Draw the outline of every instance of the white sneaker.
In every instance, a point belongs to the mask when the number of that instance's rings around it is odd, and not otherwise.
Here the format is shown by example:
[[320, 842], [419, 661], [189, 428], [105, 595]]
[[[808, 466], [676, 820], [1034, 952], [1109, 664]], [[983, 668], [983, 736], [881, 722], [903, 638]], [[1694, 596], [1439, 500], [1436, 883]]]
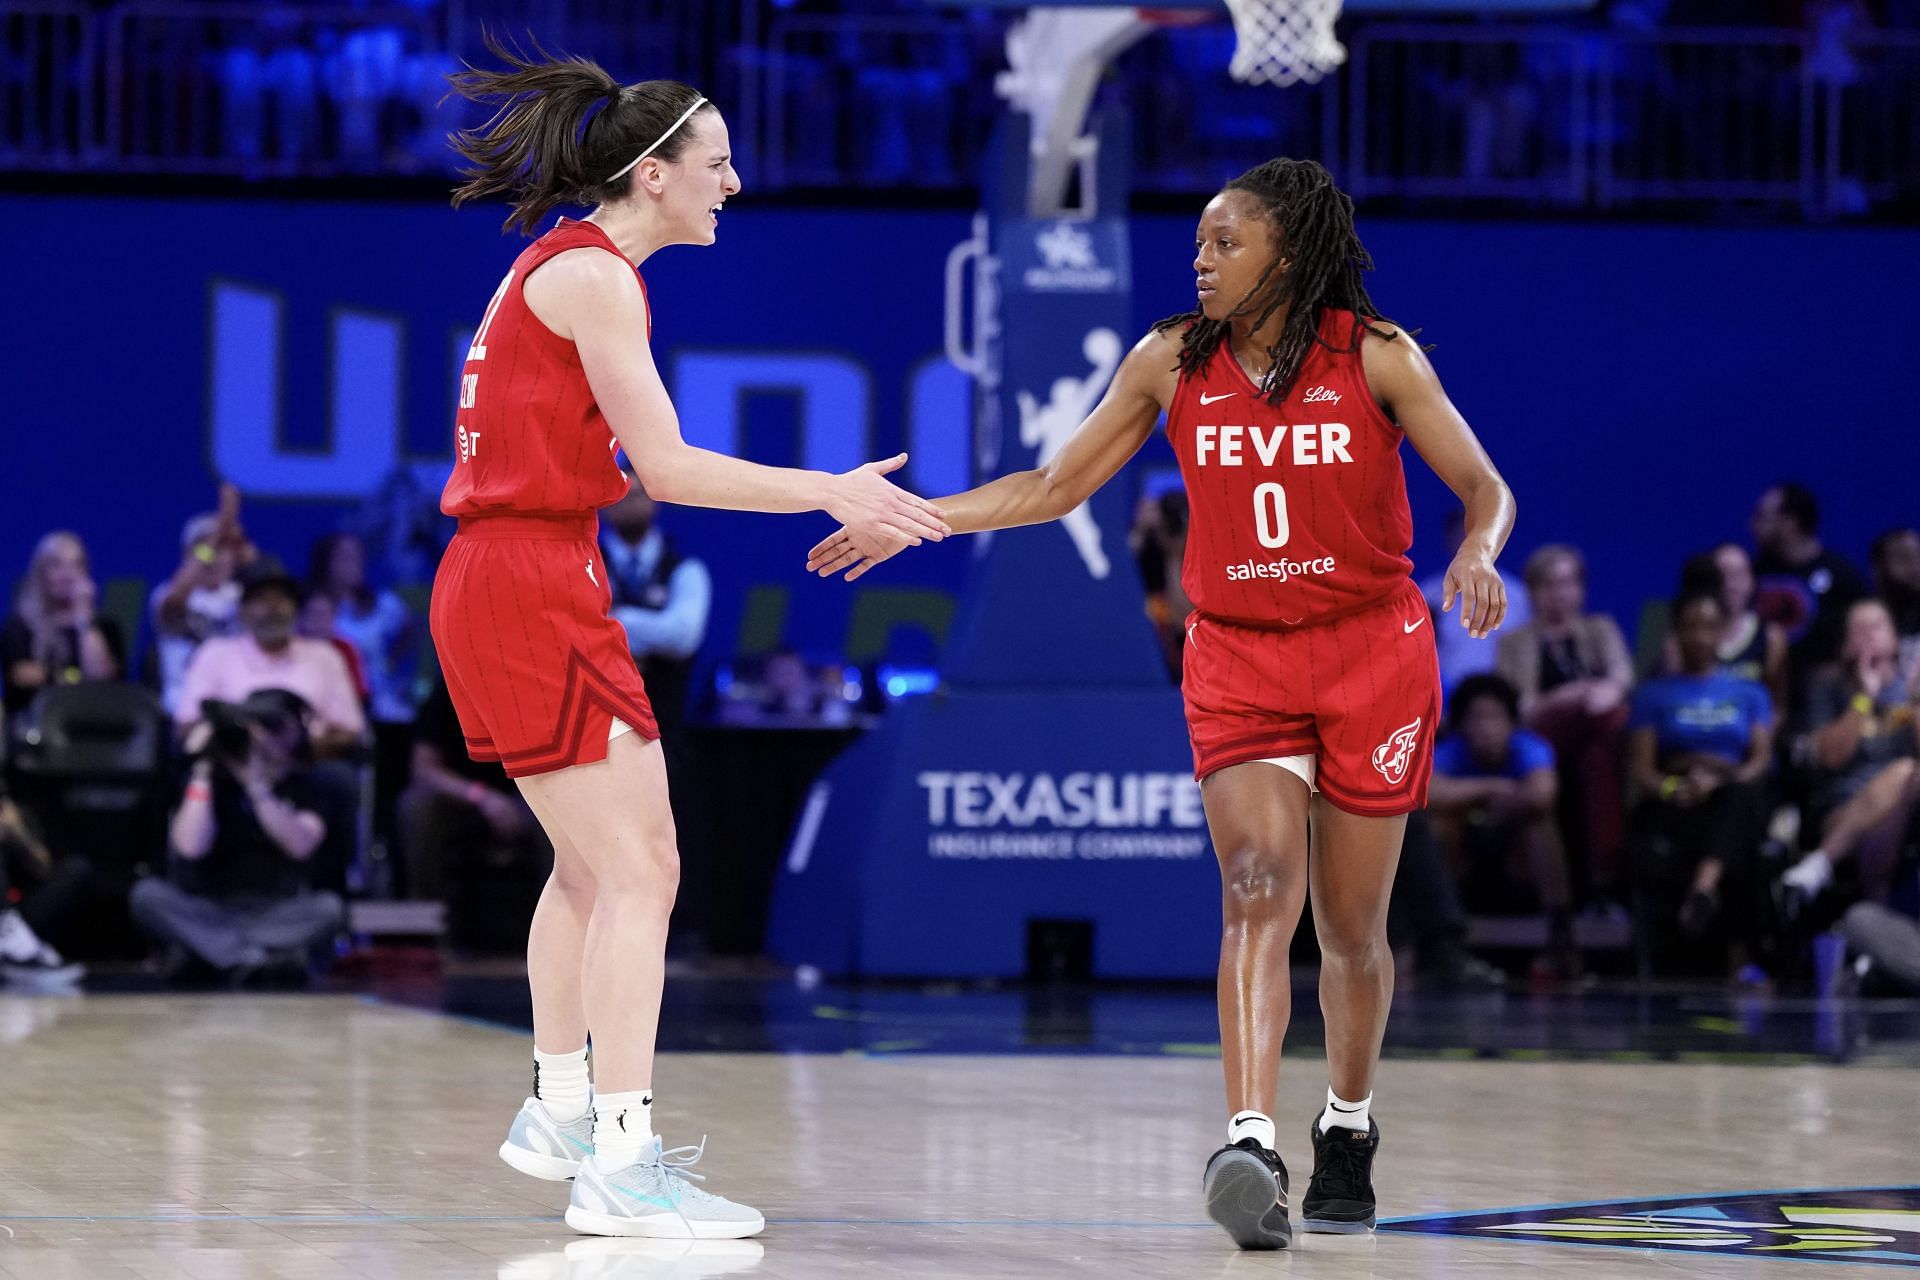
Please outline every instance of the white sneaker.
[[657, 1136], [631, 1164], [606, 1172], [593, 1160], [583, 1161], [575, 1179], [566, 1224], [585, 1235], [650, 1237], [664, 1239], [734, 1239], [756, 1235], [765, 1228], [765, 1219], [758, 1211], [704, 1191], [694, 1184], [704, 1176], [690, 1171], [704, 1153], [704, 1140], [699, 1146], [664, 1150]]
[[1810, 898], [1816, 897], [1826, 888], [1833, 878], [1833, 864], [1824, 851], [1814, 850], [1806, 855], [1793, 866], [1781, 874], [1780, 879], [1782, 883]]
[[0, 974], [13, 983], [31, 986], [63, 986], [75, 984], [85, 977], [86, 969], [82, 964], [65, 962], [56, 950], [38, 937], [16, 910], [0, 911]]
[[528, 1097], [512, 1123], [508, 1136], [499, 1149], [500, 1159], [521, 1172], [547, 1181], [566, 1181], [574, 1178], [580, 1165], [593, 1154], [591, 1105], [578, 1119], [563, 1123], [555, 1120], [537, 1098]]

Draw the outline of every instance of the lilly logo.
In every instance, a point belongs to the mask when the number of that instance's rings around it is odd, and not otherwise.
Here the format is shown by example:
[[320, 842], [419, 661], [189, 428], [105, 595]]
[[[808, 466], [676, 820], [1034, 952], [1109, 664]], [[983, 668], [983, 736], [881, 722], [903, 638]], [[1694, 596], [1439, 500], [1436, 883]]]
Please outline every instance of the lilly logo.
[[1394, 731], [1372, 754], [1372, 764], [1391, 785], [1399, 785], [1405, 778], [1417, 744], [1417, 735], [1422, 723], [1422, 718], [1416, 718], [1413, 722]]

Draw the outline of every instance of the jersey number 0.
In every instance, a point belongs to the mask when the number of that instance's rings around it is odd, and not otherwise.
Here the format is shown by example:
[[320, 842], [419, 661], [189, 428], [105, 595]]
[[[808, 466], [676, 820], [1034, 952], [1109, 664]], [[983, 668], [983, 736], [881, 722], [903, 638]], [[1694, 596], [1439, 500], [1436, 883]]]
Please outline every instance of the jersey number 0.
[[1289, 542], [1290, 528], [1284, 488], [1279, 483], [1268, 482], [1258, 485], [1252, 493], [1257, 537], [1262, 546], [1271, 549], [1280, 549]]

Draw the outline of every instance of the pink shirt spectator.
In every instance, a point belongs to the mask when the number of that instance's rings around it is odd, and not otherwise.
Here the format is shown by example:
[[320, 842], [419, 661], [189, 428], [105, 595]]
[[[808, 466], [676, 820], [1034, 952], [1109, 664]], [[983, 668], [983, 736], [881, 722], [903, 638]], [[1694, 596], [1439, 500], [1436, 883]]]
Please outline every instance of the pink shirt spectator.
[[324, 727], [359, 734], [365, 731], [365, 715], [345, 661], [329, 642], [295, 636], [286, 650], [274, 655], [265, 651], [251, 635], [210, 637], [197, 648], [184, 676], [175, 713], [176, 722], [184, 727], [201, 719], [201, 705], [205, 699], [239, 702], [259, 689], [283, 688], [305, 698]]

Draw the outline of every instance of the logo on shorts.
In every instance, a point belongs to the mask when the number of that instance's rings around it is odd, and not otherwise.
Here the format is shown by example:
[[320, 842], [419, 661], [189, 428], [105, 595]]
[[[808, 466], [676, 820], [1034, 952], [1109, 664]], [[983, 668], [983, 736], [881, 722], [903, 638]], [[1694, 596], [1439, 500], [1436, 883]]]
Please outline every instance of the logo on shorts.
[[1417, 736], [1422, 724], [1422, 718], [1416, 718], [1413, 722], [1397, 730], [1372, 753], [1372, 764], [1390, 784], [1398, 786], [1405, 778], [1417, 744]]

